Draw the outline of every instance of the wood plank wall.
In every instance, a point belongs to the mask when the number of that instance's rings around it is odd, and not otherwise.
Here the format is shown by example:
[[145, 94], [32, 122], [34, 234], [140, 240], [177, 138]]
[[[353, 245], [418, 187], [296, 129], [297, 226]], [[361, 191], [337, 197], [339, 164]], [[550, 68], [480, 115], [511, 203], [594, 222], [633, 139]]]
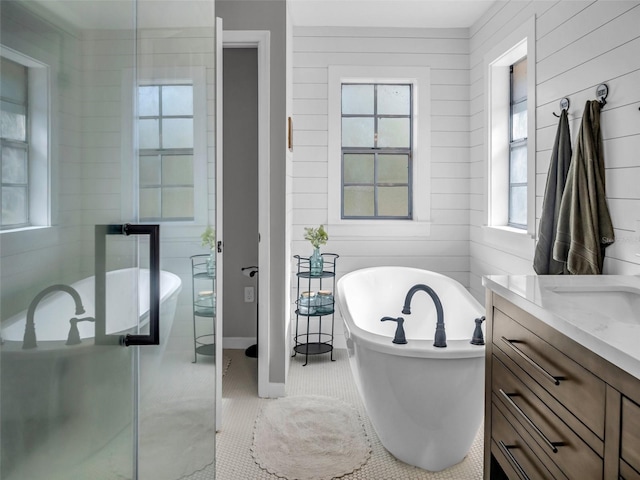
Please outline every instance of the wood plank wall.
[[531, 1], [527, 2], [497, 2], [470, 30], [470, 256], [470, 287], [476, 297], [481, 300], [484, 294], [480, 277], [489, 274], [532, 274], [533, 251], [515, 253], [508, 245], [492, 244], [486, 240], [481, 228], [485, 223], [485, 176], [486, 168], [485, 55], [513, 29], [535, 15], [536, 21], [536, 197], [536, 224], [539, 220], [548, 168], [557, 125], [553, 112], [559, 113], [559, 100], [567, 96], [571, 102], [569, 113], [572, 141], [578, 132], [585, 102], [595, 98], [595, 88], [601, 83], [608, 83], [609, 93], [601, 118], [606, 169], [606, 183], [608, 203], [616, 233], [616, 243], [606, 250], [605, 274], [640, 274], [640, 187], [640, 92], [637, 87], [640, 80], [640, 3], [636, 1], [579, 1], [571, 2]]
[[295, 27], [293, 42], [293, 99], [294, 121], [292, 250], [294, 254], [309, 255], [312, 247], [303, 239], [304, 227], [327, 223], [327, 142], [328, 132], [327, 103], [327, 74], [329, 65], [403, 66], [427, 66], [431, 67], [432, 149], [432, 229], [428, 240], [401, 239], [387, 240], [366, 238], [332, 239], [329, 229], [330, 240], [323, 250], [340, 254], [338, 270], [342, 273], [369, 266], [390, 264], [414, 266], [446, 273], [468, 286], [469, 257], [468, 238], [468, 211], [469, 195], [468, 160], [469, 98], [468, 42], [466, 29], [328, 28]]
[[412, 265], [448, 274], [468, 287], [480, 302], [485, 301], [481, 278], [488, 274], [532, 274], [533, 251], [516, 251], [506, 243], [491, 243], [481, 231], [485, 221], [486, 124], [485, 99], [485, 55], [508, 34], [531, 17], [536, 16], [537, 95], [536, 114], [536, 224], [539, 220], [546, 178], [557, 122], [552, 113], [559, 111], [558, 101], [564, 96], [571, 98], [570, 123], [573, 138], [577, 135], [585, 102], [594, 98], [596, 85], [607, 82], [610, 94], [602, 114], [608, 200], [618, 241], [606, 251], [605, 273], [640, 274], [640, 119], [640, 92], [637, 87], [640, 78], [640, 3], [636, 1], [534, 1], [498, 1], [470, 29], [325, 28], [294, 27], [293, 36], [293, 80], [294, 144], [292, 182], [292, 253], [310, 254], [310, 246], [303, 238], [303, 227], [327, 222], [327, 73], [329, 65], [415, 65], [431, 67], [432, 147], [431, 159], [432, 223], [429, 239], [393, 241], [366, 238], [330, 239], [324, 250], [339, 253], [338, 275], [371, 265]]

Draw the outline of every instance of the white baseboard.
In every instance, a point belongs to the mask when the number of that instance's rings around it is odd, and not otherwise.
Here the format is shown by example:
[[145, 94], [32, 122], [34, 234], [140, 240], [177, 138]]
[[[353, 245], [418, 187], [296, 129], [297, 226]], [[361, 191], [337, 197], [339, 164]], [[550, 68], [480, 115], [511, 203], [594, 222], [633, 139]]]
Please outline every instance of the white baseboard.
[[257, 343], [256, 337], [223, 337], [223, 349], [245, 349], [252, 345]]

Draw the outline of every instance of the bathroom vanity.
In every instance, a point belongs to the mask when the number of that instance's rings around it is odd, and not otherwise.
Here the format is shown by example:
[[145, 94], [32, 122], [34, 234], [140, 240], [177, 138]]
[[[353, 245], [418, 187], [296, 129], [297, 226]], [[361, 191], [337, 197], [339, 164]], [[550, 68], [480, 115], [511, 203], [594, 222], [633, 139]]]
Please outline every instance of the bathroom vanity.
[[624, 276], [490, 276], [483, 279], [487, 291], [484, 479], [611, 479], [640, 480], [640, 277]]

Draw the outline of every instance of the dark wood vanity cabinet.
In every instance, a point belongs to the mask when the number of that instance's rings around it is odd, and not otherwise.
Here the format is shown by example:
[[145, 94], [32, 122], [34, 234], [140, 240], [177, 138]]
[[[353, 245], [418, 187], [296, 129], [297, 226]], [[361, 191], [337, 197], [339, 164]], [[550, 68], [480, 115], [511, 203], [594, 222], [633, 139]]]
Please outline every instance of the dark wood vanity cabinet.
[[487, 293], [485, 417], [485, 479], [567, 479], [586, 480], [591, 479], [640, 480], [640, 381], [569, 338], [494, 292]]

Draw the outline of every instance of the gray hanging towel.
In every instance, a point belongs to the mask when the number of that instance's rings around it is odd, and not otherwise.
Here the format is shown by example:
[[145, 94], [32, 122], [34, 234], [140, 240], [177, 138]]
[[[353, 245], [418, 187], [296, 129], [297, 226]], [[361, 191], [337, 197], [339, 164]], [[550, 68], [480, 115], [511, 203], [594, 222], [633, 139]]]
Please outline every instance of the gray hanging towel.
[[562, 196], [564, 191], [572, 153], [570, 133], [567, 111], [563, 109], [560, 116], [548, 172], [539, 227], [539, 236], [535, 251], [533, 266], [536, 273], [540, 275], [547, 274], [564, 274], [564, 263], [553, 259], [553, 249], [556, 236], [558, 219]]
[[601, 274], [604, 262], [604, 249], [614, 241], [614, 232], [606, 200], [604, 162], [600, 126], [600, 112], [601, 106], [598, 101], [587, 101], [575, 147], [560, 208], [556, 238], [553, 253], [554, 260], [566, 263], [566, 270], [572, 274]]

